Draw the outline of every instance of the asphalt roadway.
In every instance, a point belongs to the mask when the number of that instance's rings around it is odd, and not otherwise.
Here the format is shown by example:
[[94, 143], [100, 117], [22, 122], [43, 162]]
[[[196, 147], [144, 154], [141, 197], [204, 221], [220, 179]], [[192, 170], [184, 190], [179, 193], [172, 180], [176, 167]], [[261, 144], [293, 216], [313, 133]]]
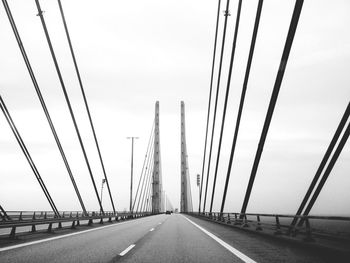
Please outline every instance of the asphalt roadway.
[[86, 230], [58, 235], [52, 234], [46, 238], [0, 247], [0, 262], [72, 262], [76, 263], [83, 262], [186, 262], [273, 262], [342, 262], [341, 258], [336, 258], [319, 250], [315, 250], [255, 234], [233, 229], [225, 226], [188, 216], [177, 214], [170, 215], [157, 215], [118, 223], [108, 224], [95, 228], [86, 228]]

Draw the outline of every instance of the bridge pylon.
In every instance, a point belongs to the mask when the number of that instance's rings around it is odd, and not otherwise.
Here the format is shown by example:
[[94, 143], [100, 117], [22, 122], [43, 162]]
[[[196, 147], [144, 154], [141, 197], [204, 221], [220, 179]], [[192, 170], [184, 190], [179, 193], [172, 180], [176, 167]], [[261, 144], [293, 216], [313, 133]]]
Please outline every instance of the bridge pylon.
[[192, 200], [191, 189], [189, 174], [188, 162], [187, 147], [186, 143], [185, 122], [185, 105], [183, 101], [181, 101], [181, 195], [180, 206], [181, 212], [192, 212], [193, 210]]
[[155, 112], [154, 145], [154, 164], [153, 173], [152, 178], [153, 176], [152, 189], [152, 212], [155, 213], [159, 213], [164, 212], [164, 205], [162, 185], [162, 180], [161, 157], [160, 146], [159, 123], [159, 101], [157, 101], [155, 105]]

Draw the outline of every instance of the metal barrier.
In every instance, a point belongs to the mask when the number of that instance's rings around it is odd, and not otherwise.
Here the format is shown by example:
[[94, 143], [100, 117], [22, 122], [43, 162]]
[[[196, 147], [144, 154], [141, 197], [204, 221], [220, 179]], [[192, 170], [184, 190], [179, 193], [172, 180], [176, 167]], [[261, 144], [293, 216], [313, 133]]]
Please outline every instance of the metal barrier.
[[53, 232], [53, 225], [57, 224], [57, 229], [62, 229], [62, 223], [71, 222], [70, 228], [74, 229], [76, 226], [80, 226], [81, 221], [87, 221], [87, 225], [90, 226], [94, 223], [93, 220], [99, 220], [100, 225], [104, 223], [104, 219], [108, 219], [108, 222], [138, 218], [148, 216], [153, 214], [150, 212], [133, 212], [135, 213], [127, 212], [103, 212], [105, 213], [91, 211], [85, 213], [81, 212], [77, 212], [67, 211], [59, 212], [59, 218], [55, 213], [51, 211], [7, 211], [7, 217], [0, 217], [0, 229], [11, 229], [9, 236], [11, 238], [15, 238], [16, 234], [16, 229], [20, 227], [26, 227], [30, 226], [31, 228], [30, 232], [37, 232], [36, 226], [41, 225], [48, 225], [47, 232]]
[[[321, 238], [338, 242], [343, 243], [343, 245], [350, 246], [350, 217], [334, 216], [302, 216], [275, 214], [261, 214], [247, 213], [243, 214], [239, 213], [207, 213], [189, 212], [188, 214], [197, 217], [224, 224], [235, 226], [243, 229], [247, 229], [260, 232], [264, 231], [276, 235], [282, 235], [290, 237], [300, 237], [303, 241], [310, 242], [314, 242], [316, 238]], [[301, 223], [292, 225], [292, 221], [296, 218]]]

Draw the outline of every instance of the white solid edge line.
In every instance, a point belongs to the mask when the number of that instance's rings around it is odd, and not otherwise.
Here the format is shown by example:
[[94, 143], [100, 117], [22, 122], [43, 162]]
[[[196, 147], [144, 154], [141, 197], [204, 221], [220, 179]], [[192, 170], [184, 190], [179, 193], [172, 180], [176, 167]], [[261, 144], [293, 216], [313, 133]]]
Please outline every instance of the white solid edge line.
[[134, 246], [135, 248], [135, 244], [133, 244], [131, 245], [119, 254], [119, 256], [123, 256], [129, 252]]
[[238, 250], [233, 247], [216, 236], [203, 228], [186, 217], [182, 215], [180, 216], [182, 216], [191, 223], [213, 239], [228, 250], [235, 255], [245, 262], [251, 263], [255, 263], [257, 262], [253, 260]]
[[64, 235], [56, 236], [58, 237], [53, 237], [45, 239], [38, 240], [26, 243], [16, 245], [0, 248], [0, 252], [10, 250], [17, 248], [28, 246], [32, 245], [46, 242], [59, 239], [68, 237], [85, 233], [100, 230], [106, 228], [118, 226], [129, 223], [134, 222], [136, 221], [128, 221], [126, 222], [117, 223], [110, 225], [106, 226], [98, 227], [91, 229], [81, 231]]
[[150, 232], [154, 231], [154, 228], [152, 228], [149, 230]]

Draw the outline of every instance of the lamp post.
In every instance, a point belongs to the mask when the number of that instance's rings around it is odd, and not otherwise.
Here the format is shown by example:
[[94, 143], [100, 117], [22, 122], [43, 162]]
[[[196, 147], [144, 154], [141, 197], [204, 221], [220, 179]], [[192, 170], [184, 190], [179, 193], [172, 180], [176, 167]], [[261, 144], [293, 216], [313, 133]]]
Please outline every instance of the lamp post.
[[132, 141], [131, 159], [131, 176], [130, 193], [130, 206], [129, 210], [132, 214], [132, 200], [133, 184], [133, 160], [134, 144], [134, 140], [139, 138], [140, 137], [135, 137], [131, 136], [133, 137], [127, 137], [127, 139], [131, 139]]
[[102, 179], [101, 190], [101, 197], [100, 195], [101, 202], [101, 206], [102, 204], [103, 190], [103, 187], [106, 182], [106, 179]]
[[[197, 200], [200, 200], [200, 190], [201, 192], [200, 183], [200, 174], [197, 174], [197, 186], [199, 190], [199, 199]], [[200, 204], [199, 202], [199, 206], [200, 208]]]

